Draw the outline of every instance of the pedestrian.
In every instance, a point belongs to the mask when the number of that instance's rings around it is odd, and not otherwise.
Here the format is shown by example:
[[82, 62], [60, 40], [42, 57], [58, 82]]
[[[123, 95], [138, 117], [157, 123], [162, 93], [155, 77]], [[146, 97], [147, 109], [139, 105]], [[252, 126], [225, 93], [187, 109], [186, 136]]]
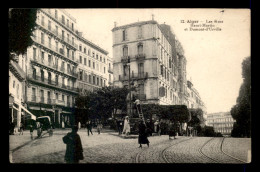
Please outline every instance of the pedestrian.
[[12, 122], [11, 121], [10, 128], [10, 135], [14, 135], [15, 128], [15, 124]]
[[40, 138], [42, 133], [42, 126], [40, 122], [36, 122], [37, 134], [38, 138]]
[[33, 128], [32, 124], [30, 124], [29, 127], [31, 138], [33, 141], [33, 134], [34, 126]]
[[99, 122], [98, 120], [97, 125], [97, 131], [99, 135], [103, 126], [100, 120]]
[[83, 154], [83, 150], [81, 141], [80, 136], [77, 134], [78, 128], [77, 124], [72, 127], [72, 132], [70, 132], [65, 136], [63, 137], [63, 141], [66, 145], [66, 149], [65, 158], [66, 163], [79, 163], [79, 160], [83, 160], [84, 159]]
[[158, 134], [160, 137], [160, 125], [159, 120], [155, 120], [157, 121], [154, 123], [154, 132]]
[[88, 133], [88, 137], [89, 135], [89, 133], [90, 131], [93, 136], [92, 129], [92, 125], [91, 121], [87, 121], [86, 126]]
[[146, 128], [146, 127], [143, 120], [140, 120], [139, 123], [138, 127], [139, 131], [138, 130], [139, 135], [138, 140], [138, 144], [140, 144], [139, 148], [142, 148], [142, 144], [147, 144], [148, 148], [149, 147], [149, 143], [150, 143], [147, 137]]
[[126, 134], [128, 136], [130, 133], [130, 129], [129, 118], [130, 117], [126, 116], [124, 122], [123, 134]]
[[19, 135], [22, 133], [23, 136], [23, 131], [24, 127], [22, 122], [20, 122], [20, 131]]
[[170, 121], [169, 126], [168, 124], [168, 128], [169, 140], [170, 140], [173, 135], [174, 139], [176, 139], [176, 134], [175, 127], [173, 121]]
[[146, 125], [146, 129], [147, 135], [148, 137], [152, 135], [152, 130], [153, 132], [152, 128], [151, 123], [149, 119], [147, 119]]

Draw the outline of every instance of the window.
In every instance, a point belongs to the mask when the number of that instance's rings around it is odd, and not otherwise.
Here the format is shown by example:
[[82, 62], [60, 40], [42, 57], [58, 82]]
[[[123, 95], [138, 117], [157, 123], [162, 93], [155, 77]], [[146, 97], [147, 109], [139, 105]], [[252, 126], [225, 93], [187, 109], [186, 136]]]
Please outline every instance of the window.
[[79, 51], [82, 51], [82, 46], [80, 45], [79, 47]]
[[91, 83], [91, 75], [89, 75], [89, 83]]
[[62, 23], [65, 24], [65, 18], [62, 14]]
[[70, 24], [72, 25], [72, 31], [74, 31], [74, 23]]
[[95, 69], [95, 62], [93, 62], [93, 69]]
[[62, 95], [62, 101], [64, 101], [64, 95]]
[[138, 55], [144, 54], [143, 53], [143, 46], [144, 45], [140, 44], [138, 46]]
[[32, 88], [32, 101], [36, 101], [36, 89], [34, 88]]
[[78, 79], [83, 80], [83, 71], [80, 71], [79, 75], [81, 76], [79, 76], [80, 78]]
[[36, 60], [36, 48], [33, 48], [33, 59]]
[[106, 63], [105, 56], [104, 58], [104, 63]]
[[51, 72], [48, 72], [48, 83], [51, 84]]
[[86, 58], [84, 58], [84, 65], [86, 65]]
[[70, 64], [67, 64], [67, 73], [70, 74], [71, 73]]
[[52, 21], [48, 20], [48, 29], [51, 30], [51, 22]]
[[37, 80], [36, 79], [36, 70], [37, 69], [33, 68], [33, 79]]
[[41, 81], [44, 81], [44, 72], [45, 71], [41, 70]]
[[102, 63], [102, 56], [100, 56], [100, 60]]
[[96, 58], [98, 61], [98, 54], [96, 54]]
[[161, 74], [163, 77], [163, 65], [159, 66], [161, 67]]
[[65, 79], [66, 78], [62, 77], [62, 86], [65, 86]]
[[126, 46], [124, 47], [123, 48], [123, 55], [124, 57], [128, 56], [128, 47]]
[[70, 42], [70, 38], [69, 40], [70, 36], [71, 35], [67, 34], [67, 42], [71, 43]]
[[89, 67], [91, 67], [91, 61], [90, 59], [88, 65], [89, 63]]
[[67, 18], [67, 27], [69, 27], [69, 20]]
[[123, 30], [122, 34], [123, 32], [123, 41], [127, 40], [127, 34], [126, 30]]
[[97, 77], [97, 85], [99, 85], [99, 77]]
[[69, 48], [67, 48], [67, 57], [69, 58], [70, 57], [69, 54]]
[[57, 101], [59, 97], [58, 94], [59, 93], [56, 93], [56, 99]]
[[106, 68], [104, 66], [104, 73], [106, 73]]
[[93, 51], [92, 55], [93, 59], [95, 57], [95, 53]]
[[17, 84], [17, 98], [19, 98], [19, 84]]
[[44, 61], [44, 52], [41, 52], [41, 59], [43, 63]]
[[82, 56], [80, 56], [80, 63], [82, 63]]
[[93, 77], [93, 84], [95, 84], [95, 79], [96, 79], [94, 75]]
[[138, 75], [139, 77], [143, 77], [144, 75], [144, 64], [143, 63], [139, 63], [138, 66]]
[[90, 57], [90, 50], [88, 50], [88, 54]]
[[72, 51], [72, 60], [74, 60], [74, 51]]
[[57, 73], [55, 77], [56, 85], [58, 85], [58, 77]]
[[62, 40], [64, 40], [65, 34], [64, 36], [65, 33], [63, 29], [62, 32]]
[[126, 65], [124, 65], [124, 76], [127, 76], [128, 72], [128, 66]]
[[44, 44], [44, 33], [41, 33], [41, 43]]
[[51, 48], [51, 37], [48, 37], [49, 43], [49, 48]]
[[103, 81], [104, 80], [100, 79], [101, 86], [103, 86]]
[[45, 22], [44, 24], [44, 16], [42, 16], [41, 24], [44, 26]]
[[142, 36], [142, 26], [139, 26], [138, 29], [138, 38], [141, 38]]
[[48, 64], [51, 65], [52, 57], [49, 53], [48, 58]]
[[58, 12], [59, 11], [55, 10], [55, 17], [57, 20], [58, 16]]
[[86, 53], [86, 48], [84, 48], [84, 53]]

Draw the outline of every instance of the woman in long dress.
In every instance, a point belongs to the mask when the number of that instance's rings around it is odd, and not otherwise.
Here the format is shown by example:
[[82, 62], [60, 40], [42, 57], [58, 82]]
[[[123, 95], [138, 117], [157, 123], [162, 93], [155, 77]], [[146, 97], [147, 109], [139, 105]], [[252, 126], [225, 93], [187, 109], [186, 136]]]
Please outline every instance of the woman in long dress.
[[144, 121], [142, 120], [139, 121], [139, 125], [138, 128], [139, 126], [139, 131], [138, 144], [140, 144], [139, 148], [142, 148], [142, 144], [147, 144], [148, 148], [149, 147], [149, 143], [150, 143], [147, 137], [146, 128], [145, 124], [144, 126]]
[[124, 134], [129, 135], [130, 131], [130, 128], [129, 119], [127, 115], [125, 118], [124, 124], [123, 133], [126, 133]]

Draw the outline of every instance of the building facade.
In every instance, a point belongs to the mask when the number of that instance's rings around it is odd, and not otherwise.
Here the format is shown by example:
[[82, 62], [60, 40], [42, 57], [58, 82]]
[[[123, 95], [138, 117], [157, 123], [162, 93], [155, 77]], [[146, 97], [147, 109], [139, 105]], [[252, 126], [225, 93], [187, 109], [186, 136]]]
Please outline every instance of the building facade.
[[[113, 55], [114, 61], [113, 65], [114, 77], [114, 85], [120, 87], [127, 87], [130, 79], [131, 85], [137, 86], [136, 91], [133, 92], [133, 96], [140, 99], [144, 103], [151, 103], [168, 105], [173, 104], [180, 104], [181, 101], [178, 95], [178, 74], [177, 63], [172, 56], [172, 47], [167, 36], [163, 33], [159, 24], [156, 21], [152, 20], [151, 21], [139, 22], [118, 27], [115, 26], [112, 31], [113, 33]], [[130, 75], [129, 72], [129, 65], [130, 67]]]
[[86, 39], [82, 36], [82, 33], [78, 33], [77, 39], [78, 39], [79, 48], [77, 54], [78, 52], [78, 59], [79, 57], [78, 64], [78, 87], [80, 92], [82, 93], [86, 90], [90, 91], [94, 91], [96, 89], [106, 86], [108, 86], [108, 52], [96, 45]]
[[212, 113], [207, 115], [207, 125], [213, 127], [215, 132], [219, 132], [223, 135], [225, 135], [230, 136], [231, 134], [232, 128], [233, 130], [233, 126], [235, 122], [235, 121], [232, 117], [230, 113], [231, 112], [220, 112], [218, 113]]

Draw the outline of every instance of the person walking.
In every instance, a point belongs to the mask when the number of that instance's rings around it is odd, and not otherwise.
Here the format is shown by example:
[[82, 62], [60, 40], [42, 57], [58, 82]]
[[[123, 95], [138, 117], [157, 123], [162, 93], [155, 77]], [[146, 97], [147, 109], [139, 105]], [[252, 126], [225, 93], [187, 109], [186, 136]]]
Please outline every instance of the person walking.
[[97, 131], [99, 135], [103, 126], [100, 120], [99, 122], [98, 120], [97, 125]]
[[154, 123], [154, 132], [158, 134], [160, 137], [160, 125], [159, 120], [155, 120], [157, 121]]
[[127, 137], [130, 133], [130, 129], [129, 118], [130, 117], [126, 116], [124, 122], [123, 134], [127, 135]]
[[22, 132], [22, 136], [23, 134], [24, 127], [22, 122], [20, 122], [20, 131], [19, 136]]
[[81, 141], [80, 136], [77, 134], [78, 128], [77, 124], [72, 127], [72, 132], [70, 132], [65, 136], [63, 137], [63, 141], [66, 145], [66, 149], [65, 158], [66, 163], [79, 163], [79, 160], [83, 160], [84, 158], [83, 154], [83, 150]]
[[86, 127], [88, 132], [88, 137], [89, 135], [89, 131], [93, 136], [92, 130], [92, 126], [91, 121], [89, 121], [86, 123]]
[[33, 140], [33, 134], [34, 126], [33, 128], [32, 124], [30, 124], [29, 127], [30, 132], [31, 140]]
[[150, 143], [147, 137], [146, 128], [146, 127], [143, 120], [139, 120], [139, 124], [138, 126], [139, 132], [138, 130], [139, 135], [138, 140], [138, 144], [140, 144], [139, 148], [142, 148], [142, 144], [147, 144], [148, 148], [149, 147], [149, 143]]
[[173, 120], [172, 122], [171, 120], [168, 127], [169, 141], [173, 135], [174, 139], [176, 139], [176, 132], [174, 124]]
[[40, 138], [42, 133], [42, 126], [40, 122], [36, 122], [37, 134], [38, 138]]

